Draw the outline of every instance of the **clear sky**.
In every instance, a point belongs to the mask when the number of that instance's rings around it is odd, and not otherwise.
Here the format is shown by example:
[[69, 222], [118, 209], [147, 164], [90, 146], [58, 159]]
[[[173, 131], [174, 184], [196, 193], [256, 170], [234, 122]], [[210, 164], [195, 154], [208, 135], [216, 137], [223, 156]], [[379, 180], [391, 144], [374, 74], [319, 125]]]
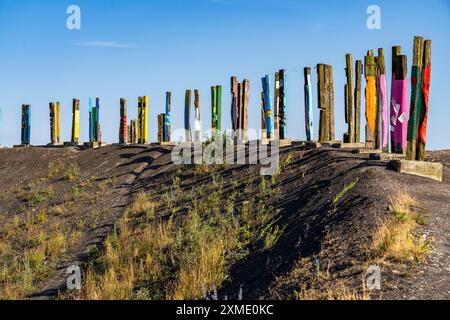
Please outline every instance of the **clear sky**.
[[[88, 139], [88, 96], [100, 97], [103, 140], [114, 143], [118, 140], [119, 102], [121, 97], [127, 98], [129, 117], [135, 117], [137, 109], [137, 96], [148, 95], [150, 100], [150, 139], [157, 140], [157, 114], [165, 111], [165, 91], [173, 91], [173, 128], [183, 128], [184, 89], [200, 89], [203, 129], [210, 127], [210, 85], [223, 84], [223, 123], [225, 128], [230, 128], [230, 76], [237, 75], [240, 81], [247, 77], [250, 81], [250, 103], [249, 128], [260, 129], [260, 105], [261, 77], [282, 68], [286, 69], [288, 79], [287, 100], [287, 131], [290, 138], [305, 140], [303, 93], [303, 67], [325, 62], [334, 66], [336, 101], [336, 135], [340, 140], [345, 131], [343, 90], [345, 82], [345, 54], [350, 51], [355, 59], [362, 59], [368, 49], [385, 48], [388, 74], [390, 80], [391, 46], [399, 44], [408, 56], [409, 70], [411, 65], [413, 36], [418, 34], [433, 40], [433, 48], [428, 145], [430, 149], [450, 148], [450, 0], [409, 1], [365, 0], [314, 1], [274, 0], [113, 0], [0, 0], [0, 106], [1, 110], [0, 143], [9, 146], [20, 142], [20, 107], [22, 103], [32, 104], [32, 144], [45, 144], [49, 142], [49, 125], [48, 102], [60, 100], [62, 104], [62, 141], [69, 141], [71, 131], [71, 100], [75, 97], [81, 100], [80, 138], [84, 141]], [[81, 9], [81, 30], [69, 30], [66, 26], [67, 15], [66, 10], [69, 5], [78, 5]], [[377, 4], [381, 9], [381, 30], [369, 30], [366, 25], [368, 5]], [[314, 84], [315, 132], [316, 138], [318, 113], [314, 70], [312, 79]]]

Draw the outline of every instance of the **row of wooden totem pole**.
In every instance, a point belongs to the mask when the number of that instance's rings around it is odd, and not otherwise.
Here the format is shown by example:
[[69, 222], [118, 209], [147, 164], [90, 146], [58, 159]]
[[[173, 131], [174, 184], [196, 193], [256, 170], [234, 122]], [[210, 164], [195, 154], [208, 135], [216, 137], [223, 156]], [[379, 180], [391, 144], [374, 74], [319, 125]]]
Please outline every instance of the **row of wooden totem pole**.
[[[397, 46], [392, 48], [392, 73], [390, 103], [389, 102], [384, 51], [381, 47], [375, 55], [373, 50], [369, 50], [363, 61], [358, 59], [354, 65], [351, 53], [346, 55], [346, 83], [344, 87], [345, 120], [348, 127], [342, 142], [352, 144], [359, 143], [361, 138], [361, 121], [362, 77], [366, 79], [365, 96], [365, 148], [406, 155], [407, 160], [423, 160], [425, 151], [431, 67], [431, 41], [415, 36], [411, 80], [411, 90], [410, 107], [408, 111], [408, 97], [407, 56], [401, 54], [401, 48]], [[275, 75], [273, 84], [274, 90], [273, 101], [271, 94], [271, 82], [269, 74], [261, 79], [262, 88], [261, 97], [261, 130], [263, 139], [287, 139], [286, 122], [287, 114], [286, 91], [287, 83], [286, 70], [279, 70]], [[318, 142], [335, 142], [335, 96], [333, 74], [333, 66], [325, 64], [317, 64], [317, 100], [320, 116], [319, 120]], [[120, 105], [119, 143], [148, 144], [149, 106], [149, 96], [138, 97], [138, 116], [128, 124], [126, 99], [121, 98]], [[250, 82], [246, 79], [241, 82], [235, 77], [231, 77], [231, 119], [233, 131], [238, 133], [238, 138], [244, 141], [248, 140], [249, 94]], [[194, 135], [191, 134], [191, 118], [192, 90], [186, 90], [185, 95], [184, 121], [185, 137], [186, 142], [201, 141], [200, 95], [198, 90], [194, 90]], [[307, 66], [304, 70], [305, 118], [305, 128], [307, 141], [313, 140], [313, 103], [311, 73], [311, 68]], [[211, 86], [211, 128], [213, 137], [222, 132], [222, 85]], [[158, 114], [158, 143], [171, 143], [171, 125], [172, 93], [167, 91], [165, 113]], [[89, 142], [101, 142], [100, 109], [100, 100], [96, 98], [95, 107], [89, 97]], [[60, 103], [51, 102], [50, 109], [51, 145], [60, 144]], [[31, 128], [31, 106], [22, 105], [22, 144], [29, 145]], [[73, 99], [72, 139], [70, 143], [79, 144], [79, 126], [80, 100]]]
[[[366, 135], [365, 139], [366, 149], [378, 149], [388, 153], [390, 140], [390, 152], [398, 154], [405, 154], [408, 160], [424, 160], [426, 139], [431, 67], [431, 40], [425, 40], [421, 37], [414, 37], [413, 61], [411, 79], [411, 90], [410, 107], [408, 113], [408, 97], [407, 56], [401, 54], [401, 49], [398, 45], [392, 48], [392, 73], [390, 103], [390, 109], [387, 83], [387, 79], [384, 52], [382, 48], [378, 49], [377, 57], [370, 49], [364, 59], [364, 74], [366, 81], [365, 98]], [[352, 54], [346, 54], [346, 70], [347, 82], [344, 89], [345, 93], [345, 120], [348, 126], [348, 130], [344, 135], [344, 142], [353, 143], [360, 141], [361, 95], [361, 80], [363, 72], [363, 66], [362, 61], [358, 60], [355, 65], [355, 81], [353, 82]], [[331, 97], [333, 96], [332, 75], [318, 65], [319, 87], [319, 108], [321, 112], [319, 141], [334, 140], [334, 123], [323, 120], [328, 114], [331, 120], [334, 106]], [[305, 69], [305, 78], [309, 71]], [[331, 83], [331, 87], [327, 85]]]

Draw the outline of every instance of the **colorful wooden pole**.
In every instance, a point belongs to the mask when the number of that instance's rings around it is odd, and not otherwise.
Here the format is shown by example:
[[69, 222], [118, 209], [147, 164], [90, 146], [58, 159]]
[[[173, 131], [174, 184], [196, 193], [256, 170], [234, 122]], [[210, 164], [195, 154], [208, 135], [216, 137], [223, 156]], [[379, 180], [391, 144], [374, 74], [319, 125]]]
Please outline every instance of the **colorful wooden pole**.
[[31, 106], [29, 105], [22, 105], [22, 118], [21, 139], [21, 144], [24, 145], [30, 145], [31, 131]]
[[384, 152], [388, 152], [389, 131], [388, 100], [387, 82], [386, 73], [385, 61], [384, 54], [384, 50], [379, 47], [378, 52], [377, 66], [378, 72], [377, 90], [378, 94], [378, 104], [380, 109], [381, 123], [381, 143], [380, 147]]
[[211, 103], [212, 121], [212, 125], [211, 125], [213, 136], [221, 132], [221, 113], [222, 105], [221, 107], [222, 101], [222, 87], [220, 86], [214, 86], [212, 87], [211, 88]]
[[423, 53], [424, 41], [423, 37], [416, 36], [414, 39], [413, 60], [411, 79], [411, 94], [410, 113], [408, 125], [407, 145], [406, 160], [416, 160], [417, 158], [418, 135], [419, 129], [420, 112], [423, 108], [423, 91], [422, 83]]
[[360, 143], [361, 139], [360, 133], [361, 131], [361, 99], [362, 81], [363, 69], [363, 65], [361, 60], [357, 60], [355, 64], [355, 91], [354, 95], [355, 99], [354, 98], [355, 108], [355, 135], [354, 139], [355, 143]]
[[348, 131], [344, 135], [344, 139], [343, 139], [345, 143], [355, 143], [355, 115], [353, 87], [353, 63], [351, 54], [346, 54], [346, 74], [347, 82], [345, 86], [344, 92], [345, 96], [345, 120], [348, 125]]
[[423, 67], [423, 72], [422, 91], [423, 101], [421, 105], [419, 120], [419, 130], [418, 143], [417, 160], [424, 161], [425, 157], [425, 153], [427, 130], [428, 115], [429, 105], [429, 96], [431, 76], [431, 49], [432, 45], [431, 40], [425, 40], [424, 44]]
[[265, 95], [263, 91], [261, 93], [261, 137], [262, 139], [266, 139], [267, 137], [267, 126], [266, 122], [265, 103]]
[[236, 77], [231, 77], [231, 100], [232, 98], [231, 107], [231, 117], [232, 127], [233, 131], [234, 131], [238, 130], [239, 126], [239, 94], [238, 89], [239, 85]]
[[191, 130], [190, 122], [191, 106], [191, 90], [186, 90], [185, 97], [185, 120], [184, 122], [185, 128], [186, 142], [190, 142], [192, 141]]
[[96, 100], [96, 104], [92, 111], [93, 124], [92, 126], [93, 142], [98, 142], [100, 141], [99, 134], [99, 125], [100, 105], [100, 100], [97, 96]]
[[61, 130], [60, 113], [60, 102], [57, 102], [56, 105], [56, 143], [59, 144], [61, 143]]
[[93, 141], [93, 105], [92, 97], [89, 97], [88, 103], [89, 121], [89, 142], [92, 143]]
[[80, 111], [79, 100], [75, 99], [73, 99], [73, 107], [72, 112], [73, 110], [72, 127], [72, 135], [71, 142], [74, 144], [78, 144], [79, 140], [79, 119]]
[[267, 136], [268, 140], [272, 138], [272, 124], [271, 120], [272, 114], [272, 110], [270, 96], [270, 77], [271, 76], [267, 75], [266, 76], [262, 78], [262, 86], [264, 94], [264, 106], [266, 118]]
[[148, 142], [148, 121], [149, 107], [149, 103], [148, 96], [141, 96], [143, 97], [138, 97], [138, 119], [137, 121], [138, 143], [143, 144], [147, 144]]
[[122, 144], [126, 143], [127, 139], [127, 112], [126, 99], [121, 97], [120, 102], [120, 118], [119, 137], [119, 143], [123, 143]]
[[312, 138], [313, 126], [313, 121], [312, 98], [312, 94], [311, 71], [311, 67], [304, 67], [304, 87], [305, 121], [305, 127], [306, 137], [307, 141], [312, 141], [313, 137]]
[[149, 113], [149, 98], [148, 96], [144, 96], [144, 122], [143, 120], [144, 126], [144, 131], [143, 129], [144, 137], [144, 142], [146, 145], [149, 141], [148, 136], [148, 131]]
[[56, 145], [57, 141], [57, 137], [56, 120], [56, 107], [55, 103], [51, 102], [50, 104], [49, 102], [50, 121], [50, 144], [52, 145]]
[[404, 154], [407, 146], [407, 134], [408, 92], [407, 69], [407, 59], [406, 55], [401, 55], [401, 49], [398, 45], [392, 48], [392, 70], [391, 93], [390, 113], [391, 133], [391, 153]]
[[366, 88], [365, 92], [366, 102], [366, 148], [370, 149], [374, 149], [375, 147], [376, 121], [377, 115], [376, 105], [377, 103], [376, 84], [376, 69], [375, 58], [372, 50], [370, 50], [365, 58], [365, 66]]
[[200, 99], [199, 92], [198, 90], [194, 90], [194, 107], [195, 111], [194, 124], [194, 134], [195, 142], [200, 142], [201, 140], [201, 125], [200, 106]]
[[171, 122], [171, 97], [171, 92], [166, 92], [166, 108], [165, 119], [164, 138], [164, 142], [170, 142]]

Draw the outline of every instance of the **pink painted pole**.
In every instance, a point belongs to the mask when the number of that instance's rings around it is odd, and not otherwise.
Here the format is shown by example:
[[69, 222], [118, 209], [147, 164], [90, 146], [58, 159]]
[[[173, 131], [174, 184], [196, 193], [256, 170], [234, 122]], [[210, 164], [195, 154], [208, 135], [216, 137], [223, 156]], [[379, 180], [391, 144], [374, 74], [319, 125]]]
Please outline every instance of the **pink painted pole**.
[[400, 47], [393, 47], [393, 53], [392, 64], [393, 68], [392, 73], [391, 98], [391, 105], [390, 109], [391, 113], [391, 152], [393, 153], [404, 154], [406, 150], [407, 146], [408, 113], [408, 94], [407, 65], [407, 59], [406, 55], [400, 55]]
[[386, 75], [382, 74], [379, 79], [380, 83], [380, 95], [381, 103], [382, 111], [381, 109], [382, 127], [382, 142], [381, 149], [384, 150], [388, 150], [388, 144], [389, 134], [388, 130], [389, 126], [388, 113], [388, 103], [387, 86]]

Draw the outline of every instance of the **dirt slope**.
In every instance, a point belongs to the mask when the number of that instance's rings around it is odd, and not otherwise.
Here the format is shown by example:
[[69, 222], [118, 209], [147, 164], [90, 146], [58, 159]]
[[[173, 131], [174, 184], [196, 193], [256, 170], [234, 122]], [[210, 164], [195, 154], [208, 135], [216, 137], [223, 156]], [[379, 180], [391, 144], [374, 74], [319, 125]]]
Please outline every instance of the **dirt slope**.
[[[432, 240], [432, 248], [425, 263], [405, 262], [387, 262], [382, 264], [382, 289], [371, 293], [371, 298], [394, 299], [450, 298], [449, 239], [450, 224], [448, 218], [450, 194], [450, 151], [430, 152], [429, 159], [445, 164], [444, 183], [439, 183], [419, 177], [398, 174], [389, 170], [387, 162], [369, 161], [366, 156], [352, 154], [351, 151], [330, 149], [306, 150], [301, 147], [289, 147], [282, 150], [283, 158], [289, 157], [289, 164], [271, 187], [278, 191], [265, 200], [265, 205], [276, 213], [275, 223], [282, 233], [272, 247], [264, 249], [258, 239], [247, 243], [247, 254], [227, 265], [227, 278], [219, 287], [219, 295], [235, 299], [241, 290], [244, 299], [277, 299], [298, 298], [297, 293], [303, 289], [310, 289], [319, 283], [325, 290], [355, 290], [359, 298], [365, 297], [362, 283], [368, 266], [373, 259], [371, 249], [374, 233], [381, 224], [393, 214], [389, 211], [390, 199], [399, 190], [406, 189], [419, 200], [420, 208], [428, 223], [418, 230]], [[15, 277], [9, 277], [5, 298], [15, 298], [13, 293], [23, 282], [16, 279], [23, 270], [13, 263], [36, 261], [33, 276], [34, 281], [23, 292], [23, 296], [38, 298], [54, 298], [65, 289], [65, 271], [68, 265], [89, 263], [102, 249], [102, 243], [140, 191], [149, 192], [157, 198], [176, 176], [181, 178], [179, 195], [181, 214], [190, 208], [189, 196], [194, 188], [211, 182], [211, 171], [201, 172], [195, 167], [181, 168], [170, 163], [170, 147], [148, 146], [109, 146], [98, 150], [33, 148], [0, 150], [0, 239], [1, 257]], [[242, 191], [251, 180], [258, 189], [260, 184], [259, 167], [239, 166], [218, 167], [213, 173], [224, 179], [224, 194], [235, 187]], [[51, 240], [62, 235], [65, 241], [62, 249]], [[31, 258], [42, 252], [43, 261]], [[158, 214], [163, 216], [168, 213], [162, 208]]]

